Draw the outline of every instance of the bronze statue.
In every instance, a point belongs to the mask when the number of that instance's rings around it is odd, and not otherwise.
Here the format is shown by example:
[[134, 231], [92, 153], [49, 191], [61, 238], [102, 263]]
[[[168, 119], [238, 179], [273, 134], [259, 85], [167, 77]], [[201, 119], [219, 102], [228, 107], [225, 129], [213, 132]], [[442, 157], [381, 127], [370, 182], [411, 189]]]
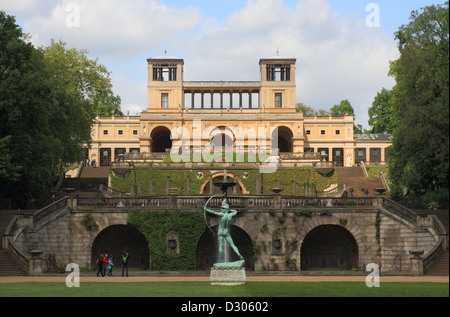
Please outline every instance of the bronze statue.
[[[226, 187], [223, 194], [214, 195], [210, 197], [203, 208], [205, 212], [205, 218], [206, 216], [206, 212], [213, 214], [220, 217], [218, 232], [218, 237], [219, 253], [220, 263], [214, 264], [214, 267], [240, 267], [244, 266], [245, 262], [243, 256], [239, 252], [232, 239], [229, 232], [229, 224], [231, 219], [239, 212], [230, 208], [227, 202], [226, 195]], [[241, 261], [231, 262], [224, 262], [223, 251], [223, 242], [224, 238], [226, 240], [232, 249], [239, 257]], [[221, 206], [221, 211], [217, 211], [207, 208], [209, 201], [213, 198], [219, 196], [224, 196]]]

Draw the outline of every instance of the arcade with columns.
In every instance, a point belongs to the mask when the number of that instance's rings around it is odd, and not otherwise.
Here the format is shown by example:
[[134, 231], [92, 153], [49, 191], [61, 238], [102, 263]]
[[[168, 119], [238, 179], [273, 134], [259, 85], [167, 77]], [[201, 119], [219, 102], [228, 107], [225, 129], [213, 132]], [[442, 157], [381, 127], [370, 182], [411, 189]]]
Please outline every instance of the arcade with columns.
[[248, 154], [264, 150], [269, 154], [275, 143], [280, 158], [286, 157], [302, 159], [306, 162], [323, 161], [332, 162], [337, 166], [352, 166], [362, 161], [379, 163], [387, 161], [386, 150], [391, 144], [391, 135], [353, 135], [354, 116], [322, 116], [304, 117], [302, 113], [296, 111], [296, 85], [295, 81], [296, 59], [279, 57], [265, 58], [260, 59], [260, 81], [184, 81], [184, 59], [164, 55], [160, 57], [148, 58], [148, 108], [138, 116], [118, 116], [98, 117], [92, 131], [92, 144], [86, 156], [91, 160], [96, 160], [99, 165], [105, 166], [129, 153], [135, 156], [168, 153], [173, 149], [181, 153], [193, 153], [206, 147], [210, 150], [217, 146], [226, 151]]

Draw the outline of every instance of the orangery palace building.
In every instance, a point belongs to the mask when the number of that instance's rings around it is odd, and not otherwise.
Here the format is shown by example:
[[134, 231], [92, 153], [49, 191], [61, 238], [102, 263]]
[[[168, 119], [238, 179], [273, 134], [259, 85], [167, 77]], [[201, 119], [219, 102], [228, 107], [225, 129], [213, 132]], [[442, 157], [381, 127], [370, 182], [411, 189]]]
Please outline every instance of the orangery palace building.
[[296, 59], [277, 57], [260, 59], [260, 81], [183, 81], [184, 60], [176, 57], [162, 56], [148, 59], [148, 108], [138, 116], [102, 116], [98, 117], [92, 131], [92, 143], [87, 155], [90, 160], [95, 160], [99, 166], [106, 166], [112, 162], [126, 158], [153, 158], [164, 153], [193, 154], [196, 150], [211, 151], [218, 146], [223, 150], [248, 154], [277, 147], [277, 157], [296, 160], [310, 166], [316, 162], [332, 162], [337, 166], [352, 166], [362, 161], [382, 163], [387, 161], [386, 150], [391, 144], [391, 136], [374, 134], [353, 134], [354, 119], [352, 115], [334, 116], [317, 116], [306, 117], [301, 113], [296, 111]]

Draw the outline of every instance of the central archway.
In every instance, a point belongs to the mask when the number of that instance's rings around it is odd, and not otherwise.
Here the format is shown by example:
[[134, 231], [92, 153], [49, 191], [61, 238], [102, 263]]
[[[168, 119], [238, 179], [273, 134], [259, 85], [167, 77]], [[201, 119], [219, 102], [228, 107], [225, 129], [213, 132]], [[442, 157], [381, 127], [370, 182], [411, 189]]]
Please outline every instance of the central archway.
[[115, 264], [115, 268], [121, 268], [121, 255], [124, 250], [129, 253], [129, 268], [145, 269], [149, 269], [149, 250], [147, 241], [144, 235], [136, 228], [130, 225], [112, 225], [101, 231], [96, 237], [92, 246], [91, 255], [91, 266], [95, 268], [95, 263], [99, 256], [99, 254], [104, 254], [106, 253], [113, 256], [113, 261]]
[[[230, 195], [234, 194], [234, 190], [238, 195], [244, 194], [248, 193], [247, 192], [242, 182], [239, 178], [235, 178], [233, 174], [229, 173], [226, 173], [227, 178], [230, 178], [235, 179], [237, 183], [235, 188], [228, 188], [226, 193]], [[222, 192], [221, 188], [218, 187], [213, 185], [212, 188], [212, 192], [210, 192], [210, 178], [206, 180], [205, 180], [201, 186], [200, 189], [200, 194], [208, 193], [213, 194], [221, 194]], [[217, 178], [220, 182], [223, 178], [224, 174], [224, 172], [219, 172], [212, 175], [213, 182], [214, 184], [214, 179]]]
[[[217, 234], [218, 226], [214, 226], [211, 228], [214, 233], [214, 237], [210, 230], [205, 230], [200, 237], [197, 243], [196, 256], [196, 270], [208, 270], [212, 267], [214, 263], [218, 262], [218, 249]], [[254, 271], [253, 250], [252, 241], [249, 235], [242, 229], [233, 225], [229, 225], [229, 231], [234, 243], [245, 260], [245, 266], [246, 270]], [[237, 255], [230, 248], [228, 261], [238, 261], [239, 259]]]
[[320, 225], [311, 230], [305, 237], [301, 246], [301, 270], [347, 270], [358, 267], [358, 247], [355, 239], [351, 233], [346, 229], [337, 225]]

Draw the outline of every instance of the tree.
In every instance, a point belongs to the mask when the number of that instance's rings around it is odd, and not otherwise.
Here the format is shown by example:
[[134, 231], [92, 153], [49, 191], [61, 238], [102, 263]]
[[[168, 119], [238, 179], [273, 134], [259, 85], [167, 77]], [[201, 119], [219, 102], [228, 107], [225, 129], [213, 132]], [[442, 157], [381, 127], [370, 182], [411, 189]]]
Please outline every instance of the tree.
[[449, 20], [449, 1], [442, 5], [432, 5], [411, 13], [410, 24], [401, 26], [395, 36], [399, 44], [400, 58], [390, 64], [390, 74], [396, 79], [396, 84], [393, 88], [393, 96], [392, 111], [395, 122], [392, 150], [390, 152], [390, 177], [393, 183], [393, 192], [399, 197], [405, 188], [409, 196], [417, 200], [425, 202], [430, 193], [441, 192], [445, 193], [448, 201], [449, 168]]
[[354, 116], [354, 110], [349, 101], [347, 100], [343, 100], [337, 105], [335, 105], [330, 109], [333, 116], [337, 116], [350, 115]]
[[383, 133], [392, 134], [394, 129], [394, 124], [392, 112], [392, 90], [387, 90], [384, 88], [379, 92], [378, 92], [372, 104], [368, 111], [369, 118], [368, 123], [372, 128], [370, 133]]
[[97, 110], [97, 114], [101, 116], [107, 116], [111, 115], [114, 110], [114, 116], [123, 116], [123, 112], [122, 112], [120, 107], [121, 103], [121, 99], [120, 96], [114, 96], [112, 92], [102, 97], [97, 100], [96, 99], [95, 106]]
[[91, 127], [98, 112], [96, 107], [100, 100], [107, 100], [102, 96], [113, 96], [108, 72], [104, 67], [86, 57], [85, 53], [71, 49], [66, 49], [62, 42], [56, 43], [45, 49], [36, 49], [31, 43], [27, 43], [25, 36], [13, 17], [7, 15], [3, 10], [0, 14], [0, 182], [0, 198], [11, 198], [15, 207], [24, 208], [28, 199], [49, 197], [58, 172], [63, 164], [79, 160], [82, 156], [84, 144], [89, 144], [91, 137]]
[[[342, 100], [338, 105], [334, 105], [330, 110], [331, 111], [331, 115], [336, 116], [352, 115], [355, 120], [355, 116], [354, 109], [348, 100]], [[363, 129], [362, 125], [358, 124], [358, 125], [354, 124], [353, 126], [353, 130], [354, 134], [360, 134], [367, 133], [369, 132], [364, 129]]]
[[308, 106], [303, 103], [297, 103], [296, 106], [296, 111], [298, 112], [302, 112], [303, 114], [303, 116], [308, 117], [314, 116], [314, 109]]

